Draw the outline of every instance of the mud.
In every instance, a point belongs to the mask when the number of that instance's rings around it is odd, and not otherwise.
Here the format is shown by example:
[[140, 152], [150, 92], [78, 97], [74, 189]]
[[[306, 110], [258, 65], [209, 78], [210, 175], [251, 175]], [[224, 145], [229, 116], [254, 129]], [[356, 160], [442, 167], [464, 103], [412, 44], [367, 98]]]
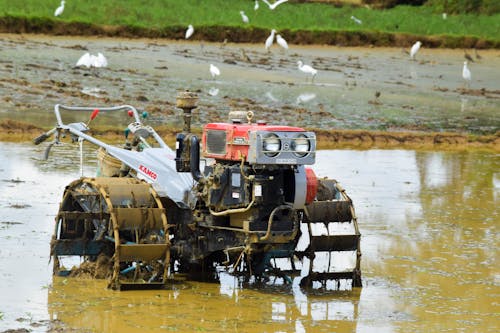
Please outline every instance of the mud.
[[[461, 78], [464, 50], [433, 50], [422, 48], [414, 62], [399, 48], [346, 48], [319, 46], [307, 47], [291, 44], [287, 53], [274, 47], [270, 53], [265, 52], [263, 45], [196, 42], [179, 42], [160, 39], [134, 39], [82, 38], [24, 35], [0, 35], [0, 90], [3, 106], [0, 112], [1, 140], [13, 141], [26, 140], [35, 132], [52, 127], [54, 123], [52, 110], [55, 103], [86, 106], [130, 104], [150, 113], [148, 121], [167, 137], [167, 141], [174, 140], [172, 134], [182, 127], [180, 113], [174, 106], [176, 93], [183, 88], [199, 92], [200, 106], [194, 113], [193, 126], [197, 131], [206, 122], [226, 120], [227, 111], [237, 109], [255, 111], [257, 119], [320, 130], [328, 142], [320, 141], [320, 147], [329, 148], [341, 146], [380, 147], [440, 148], [454, 145], [460, 147], [498, 147], [500, 92], [498, 85], [500, 54], [495, 50], [480, 50], [481, 58], [470, 64], [474, 80], [467, 88]], [[104, 52], [110, 64], [108, 68], [91, 70], [73, 67], [78, 58], [86, 51], [93, 53]], [[314, 82], [296, 69], [298, 59], [315, 66], [320, 71]], [[208, 66], [212, 62], [223, 72], [215, 81], [209, 76]], [[91, 129], [118, 133], [122, 131], [111, 119], [105, 127]]]
[[[79, 160], [77, 144], [64, 144], [54, 147], [49, 160], [42, 159], [45, 147], [14, 143], [0, 143], [0, 161], [9, 161], [0, 163], [0, 238], [2, 246], [0, 250], [0, 332], [8, 330], [39, 332], [166, 332], [222, 331], [245, 332], [387, 332], [431, 331], [498, 332], [500, 325], [497, 297], [500, 292], [498, 257], [499, 238], [500, 158], [497, 153], [482, 151], [447, 151], [435, 152], [404, 150], [337, 150], [319, 151], [314, 169], [319, 177], [327, 176], [339, 180], [354, 201], [361, 231], [363, 289], [318, 294], [304, 292], [295, 280], [291, 287], [277, 280], [262, 284], [247, 284], [227, 274], [222, 274], [220, 283], [182, 282], [162, 291], [141, 291], [117, 292], [106, 289], [107, 281], [88, 278], [52, 277], [52, 263], [48, 262], [55, 215], [65, 186], [79, 175]], [[84, 145], [85, 164], [84, 175], [95, 175], [96, 154], [88, 145]]]

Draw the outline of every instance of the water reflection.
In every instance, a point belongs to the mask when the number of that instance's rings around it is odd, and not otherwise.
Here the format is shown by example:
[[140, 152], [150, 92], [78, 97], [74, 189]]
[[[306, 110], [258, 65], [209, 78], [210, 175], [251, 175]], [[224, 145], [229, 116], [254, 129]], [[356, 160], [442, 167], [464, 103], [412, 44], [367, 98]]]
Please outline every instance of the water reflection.
[[[295, 278], [291, 286], [279, 281], [275, 284], [248, 285], [228, 274], [221, 274], [221, 283], [184, 282], [160, 291], [115, 292], [106, 289], [106, 281], [52, 278], [48, 261], [54, 215], [65, 185], [79, 175], [77, 146], [63, 145], [53, 151], [48, 161], [42, 161], [44, 147], [0, 143], [0, 160], [9, 162], [0, 165], [0, 205], [2, 212], [0, 231], [2, 246], [0, 250], [0, 310], [3, 314], [2, 328], [29, 328], [37, 332], [29, 323], [15, 320], [30, 315], [34, 320], [59, 319], [70, 327], [99, 332], [115, 331], [126, 332], [204, 331], [263, 332], [327, 332], [460, 331], [495, 332], [499, 330], [498, 297], [500, 293], [499, 246], [500, 155], [486, 152], [423, 152], [400, 150], [349, 151], [345, 150], [319, 151], [314, 169], [318, 176], [328, 176], [339, 180], [354, 201], [361, 230], [363, 289], [322, 294], [301, 291]], [[92, 161], [85, 168], [86, 175], [91, 175], [95, 158], [92, 152], [85, 150], [85, 156]]]

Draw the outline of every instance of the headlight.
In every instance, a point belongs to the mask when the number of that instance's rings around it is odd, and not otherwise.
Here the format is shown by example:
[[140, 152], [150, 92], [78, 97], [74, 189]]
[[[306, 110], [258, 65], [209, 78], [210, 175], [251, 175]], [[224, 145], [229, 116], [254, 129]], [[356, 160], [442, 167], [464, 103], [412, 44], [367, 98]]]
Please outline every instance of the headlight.
[[291, 146], [292, 150], [296, 156], [301, 157], [303, 157], [307, 155], [310, 151], [311, 145], [310, 141], [305, 134], [301, 134], [295, 138], [292, 142]]
[[264, 136], [262, 146], [264, 154], [269, 157], [273, 157], [277, 155], [281, 149], [281, 142], [279, 138], [276, 134], [271, 133]]

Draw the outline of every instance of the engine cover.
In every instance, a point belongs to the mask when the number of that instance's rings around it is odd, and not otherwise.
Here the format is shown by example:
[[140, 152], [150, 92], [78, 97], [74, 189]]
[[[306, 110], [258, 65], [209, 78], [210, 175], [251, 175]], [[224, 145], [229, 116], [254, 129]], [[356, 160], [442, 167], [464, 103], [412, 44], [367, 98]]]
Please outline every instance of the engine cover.
[[202, 138], [202, 152], [204, 157], [218, 159], [216, 160], [236, 161], [240, 162], [242, 160], [250, 164], [260, 164], [267, 165], [271, 164], [292, 165], [309, 165], [314, 164], [315, 160], [316, 138], [314, 132], [308, 132], [299, 127], [267, 125], [264, 123], [248, 124], [210, 123], [204, 126]]

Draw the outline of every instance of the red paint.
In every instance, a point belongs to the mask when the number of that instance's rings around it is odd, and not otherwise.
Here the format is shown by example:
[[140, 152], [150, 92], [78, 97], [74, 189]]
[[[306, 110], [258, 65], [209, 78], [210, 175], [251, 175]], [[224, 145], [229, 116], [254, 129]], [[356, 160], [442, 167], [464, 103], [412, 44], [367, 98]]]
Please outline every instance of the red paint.
[[142, 165], [140, 165], [139, 168], [140, 171], [147, 176], [153, 180], [156, 180], [157, 178], [157, 174], [153, 171], [147, 167]]
[[98, 115], [99, 111], [99, 109], [94, 109], [94, 110], [91, 115], [90, 118], [90, 120], [93, 120]]
[[[240, 161], [242, 156], [247, 157], [249, 147], [248, 143], [249, 139], [249, 132], [254, 131], [285, 132], [302, 132], [304, 129], [297, 127], [274, 125], [259, 124], [255, 123], [251, 124], [241, 124], [219, 123], [209, 123], [204, 126], [202, 138], [202, 150], [205, 157], [209, 157], [217, 159]], [[222, 156], [221, 155], [211, 154], [207, 153], [206, 140], [207, 130], [217, 130], [226, 132], [226, 154]], [[247, 143], [240, 144], [241, 139], [243, 139]]]
[[305, 168], [306, 174], [307, 189], [306, 200], [306, 204], [313, 202], [317, 194], [318, 186], [318, 181], [313, 169], [309, 168]]

